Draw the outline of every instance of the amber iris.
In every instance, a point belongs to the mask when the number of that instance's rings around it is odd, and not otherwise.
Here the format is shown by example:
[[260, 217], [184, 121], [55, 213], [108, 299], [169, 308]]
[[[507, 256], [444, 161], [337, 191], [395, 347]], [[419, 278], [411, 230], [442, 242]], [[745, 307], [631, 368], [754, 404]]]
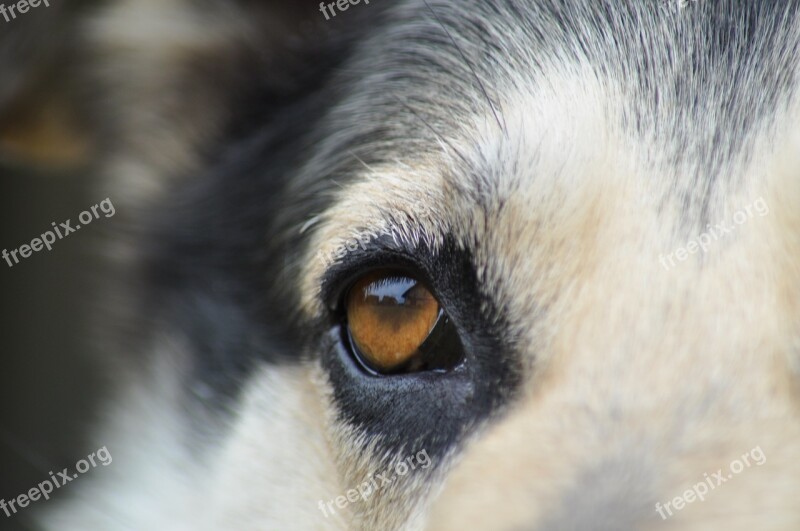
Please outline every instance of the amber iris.
[[406, 364], [416, 356], [420, 347], [428, 337], [436, 324], [440, 314], [439, 302], [422, 283], [401, 273], [388, 271], [376, 271], [361, 278], [351, 288], [346, 300], [346, 313], [350, 336], [362, 359], [372, 369], [379, 372], [390, 372]]

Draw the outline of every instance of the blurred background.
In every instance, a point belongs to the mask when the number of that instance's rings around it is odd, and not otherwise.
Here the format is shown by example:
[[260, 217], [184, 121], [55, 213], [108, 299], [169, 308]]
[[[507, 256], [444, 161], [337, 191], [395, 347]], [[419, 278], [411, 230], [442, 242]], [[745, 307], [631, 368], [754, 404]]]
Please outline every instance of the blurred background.
[[[305, 78], [303, 68], [294, 68], [296, 50], [326, 51], [326, 39], [338, 34], [337, 24], [358, 25], [356, 16], [326, 22], [316, 0], [239, 0], [239, 5], [260, 17], [268, 31], [260, 32], [246, 61], [248, 76], [235, 76], [240, 65], [212, 55], [208, 62], [188, 63], [178, 76], [164, 76], [165, 84], [136, 83], [137, 68], [144, 66], [171, 72], [170, 65], [152, 61], [152, 56], [120, 53], [109, 58], [87, 40], [86, 24], [93, 20], [95, 11], [114, 0], [50, 0], [21, 12], [17, 0], [0, 0], [7, 12], [15, 5], [17, 15], [6, 22], [0, 9], [0, 250], [14, 251], [68, 218], [75, 225], [79, 214], [106, 199], [97, 166], [115, 139], [112, 114], [120, 122], [140, 120], [150, 110], [143, 135], [169, 139], [178, 126], [192, 128], [191, 104], [240, 82], [249, 95], [250, 73], [260, 83], [262, 70], [268, 72], [270, 92], [263, 94], [256, 83], [259, 98], [278, 98], [278, 102], [264, 101], [264, 108], [281, 104], [281, 98]], [[106, 330], [98, 330], [92, 313], [109, 311], [109, 294], [97, 290], [109, 244], [103, 244], [117, 219], [101, 216], [93, 223], [12, 266], [0, 257], [0, 288], [2, 295], [2, 332], [0, 336], [0, 499], [15, 499], [59, 471], [98, 450], [90, 430], [96, 427], [110, 394], [122, 379], [114, 370], [113, 356], [97, 341]], [[30, 519], [35, 510], [77, 491], [57, 488], [50, 501], [37, 501], [8, 518], [0, 509], [0, 530], [34, 529]], [[123, 106], [99, 88], [102, 75], [108, 75], [121, 87], [146, 87], [143, 93], [132, 90]], [[190, 10], [208, 8], [207, 18], [234, 4], [228, 0], [174, 0]], [[170, 23], [180, 27], [182, 10], [172, 10], [173, 19], [160, 19], [162, 32], [170, 33]], [[152, 12], [168, 5], [160, 0], [138, 0]], [[149, 44], [149, 26], [143, 26], [139, 43]], [[123, 51], [138, 45], [123, 40]], [[117, 212], [123, 206], [112, 197]], [[223, 100], [208, 99], [210, 107]], [[193, 97], [183, 98], [188, 86]], [[131, 66], [131, 55], [139, 61]]]
[[[2, 332], [0, 336], [0, 498], [10, 500], [30, 490], [54, 472], [73, 466], [78, 459], [97, 449], [89, 446], [87, 429], [97, 418], [103, 387], [88, 331], [88, 318], [93, 298], [93, 282], [99, 263], [96, 243], [105, 217], [83, 230], [55, 243], [51, 251], [42, 250], [10, 268], [4, 259], [0, 264], [0, 288], [2, 295]], [[81, 100], [73, 73], [81, 65], [74, 39], [80, 14], [97, 2], [74, 0], [44, 3], [7, 22], [0, 16], [0, 239], [0, 251], [16, 249], [51, 228], [51, 223], [75, 219], [79, 213], [103, 199], [93, 192], [92, 142], [75, 104]], [[9, 518], [0, 511], [0, 530], [32, 529], [27, 517], [39, 501]]]

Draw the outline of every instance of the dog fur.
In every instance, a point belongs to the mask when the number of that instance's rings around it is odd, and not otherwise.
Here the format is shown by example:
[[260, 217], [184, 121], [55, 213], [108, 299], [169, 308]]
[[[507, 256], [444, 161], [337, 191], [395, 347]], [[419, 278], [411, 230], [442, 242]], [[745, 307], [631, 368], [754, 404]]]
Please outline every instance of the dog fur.
[[[86, 480], [73, 499], [41, 515], [47, 529], [735, 529], [792, 530], [800, 528], [800, 97], [800, 7], [792, 2], [699, 1], [682, 7], [647, 1], [547, 0], [412, 0], [363, 6], [327, 22], [315, 11], [248, 2], [121, 0], [86, 22], [99, 88], [106, 97], [96, 116], [106, 130], [108, 187], [124, 225], [110, 250], [116, 268], [108, 289], [119, 296], [107, 322], [115, 331], [120, 390], [97, 437], [114, 455], [114, 465]], [[470, 377], [368, 379], [342, 361], [331, 328], [331, 296], [341, 278], [377, 253], [417, 265], [433, 282], [472, 352]], [[654, 508], [758, 445], [767, 458], [664, 521]], [[424, 448], [434, 466], [415, 470], [372, 497], [326, 515], [318, 507]], [[760, 198], [769, 214], [752, 217], [708, 248], [667, 269], [658, 259]], [[318, 261], [363, 231], [381, 232], [390, 231], [331, 265]]]

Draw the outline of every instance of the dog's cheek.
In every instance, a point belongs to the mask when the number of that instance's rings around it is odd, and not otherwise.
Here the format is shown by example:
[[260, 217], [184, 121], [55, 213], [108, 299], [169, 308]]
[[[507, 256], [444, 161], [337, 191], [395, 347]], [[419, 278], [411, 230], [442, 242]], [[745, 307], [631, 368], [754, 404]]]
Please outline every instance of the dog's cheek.
[[[215, 507], [213, 520], [215, 528], [318, 529], [348, 529], [349, 508], [341, 509], [334, 504], [336, 499], [350, 488], [341, 483], [327, 429], [330, 413], [318, 370], [310, 365], [288, 367], [270, 365], [254, 371], [242, 397], [238, 412], [226, 444], [212, 464], [213, 494], [207, 498]], [[329, 502], [333, 502], [335, 512], [331, 513]]]

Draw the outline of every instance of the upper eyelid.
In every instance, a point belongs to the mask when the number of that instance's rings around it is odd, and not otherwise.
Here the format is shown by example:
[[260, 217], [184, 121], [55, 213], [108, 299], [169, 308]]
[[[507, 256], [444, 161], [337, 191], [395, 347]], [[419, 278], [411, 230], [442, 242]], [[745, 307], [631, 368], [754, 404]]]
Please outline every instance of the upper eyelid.
[[412, 249], [393, 239], [384, 237], [374, 241], [363, 250], [359, 248], [355, 251], [348, 253], [343, 259], [328, 266], [321, 276], [319, 296], [325, 307], [333, 309], [337, 306], [344, 292], [354, 282], [362, 275], [371, 269], [386, 268], [395, 268], [401, 271], [406, 270], [409, 275], [419, 279], [427, 286], [431, 287], [432, 281], [427, 274], [427, 269], [419, 252], [419, 248]]

